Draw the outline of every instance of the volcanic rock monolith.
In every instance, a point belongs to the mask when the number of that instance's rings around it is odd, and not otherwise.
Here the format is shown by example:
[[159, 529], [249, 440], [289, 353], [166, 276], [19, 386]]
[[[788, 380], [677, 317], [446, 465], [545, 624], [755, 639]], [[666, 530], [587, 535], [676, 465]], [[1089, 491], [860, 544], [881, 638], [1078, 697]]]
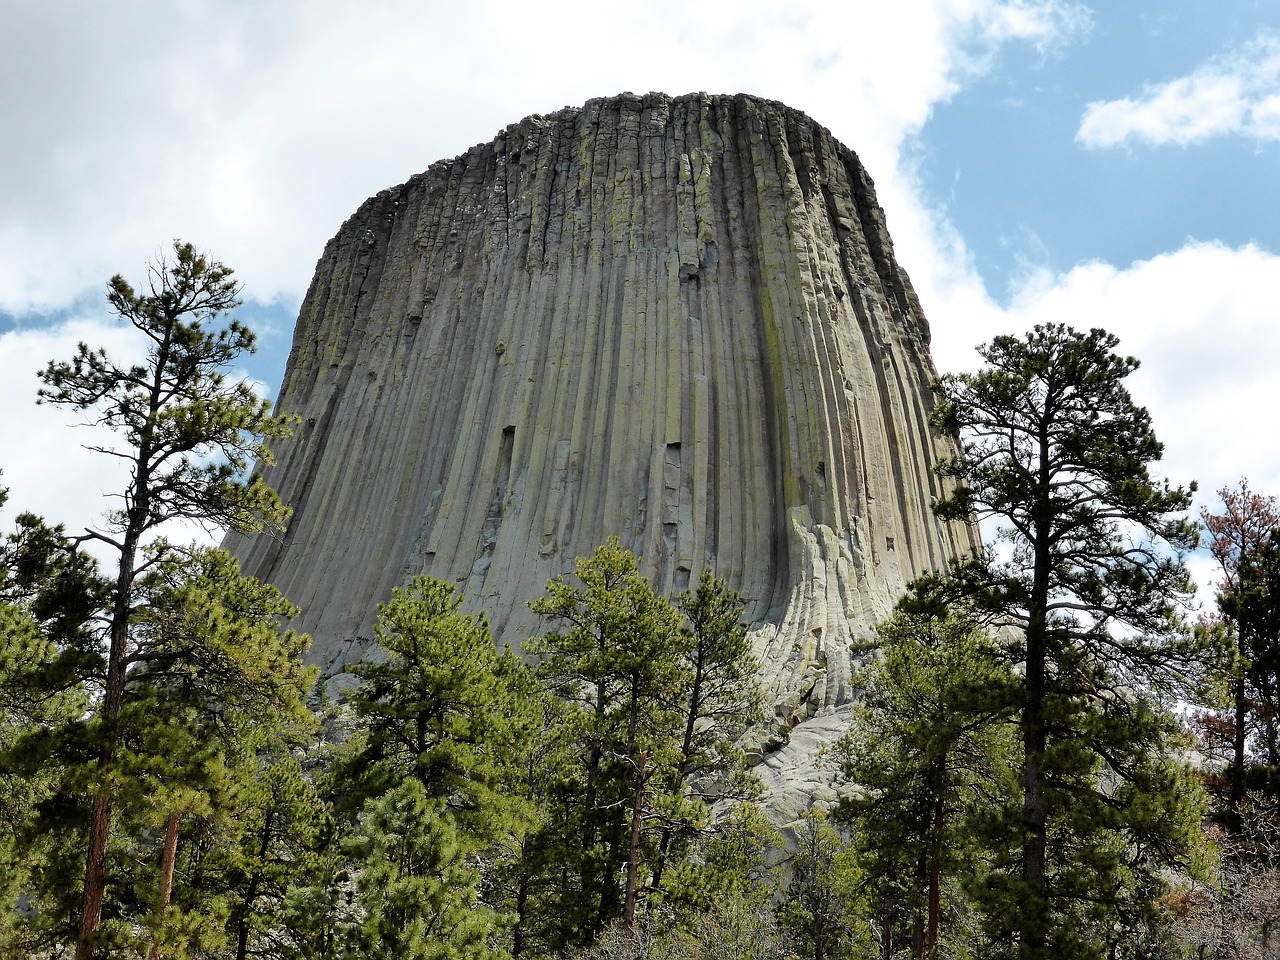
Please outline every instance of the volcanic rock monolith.
[[495, 138], [366, 201], [327, 244], [301, 311], [277, 408], [301, 418], [266, 477], [295, 511], [284, 539], [229, 540], [248, 573], [271, 581], [303, 609], [296, 626], [314, 635], [311, 658], [332, 674], [359, 656], [372, 632], [377, 604], [409, 576], [422, 573], [458, 582], [471, 607], [487, 611], [495, 636], [515, 646], [542, 628], [526, 602], [612, 534], [638, 555], [659, 591], [674, 595], [709, 567], [746, 595], [774, 730], [791, 730], [787, 745], [764, 753], [759, 768], [782, 820], [811, 800], [815, 746], [838, 731], [851, 695], [851, 641], [866, 638], [912, 578], [978, 546], [973, 528], [938, 521], [930, 504], [942, 491], [933, 467], [950, 442], [931, 433], [929, 329], [909, 280], [897, 263], [871, 180], [855, 155], [805, 114], [752, 96], [626, 94], [514, 123]]

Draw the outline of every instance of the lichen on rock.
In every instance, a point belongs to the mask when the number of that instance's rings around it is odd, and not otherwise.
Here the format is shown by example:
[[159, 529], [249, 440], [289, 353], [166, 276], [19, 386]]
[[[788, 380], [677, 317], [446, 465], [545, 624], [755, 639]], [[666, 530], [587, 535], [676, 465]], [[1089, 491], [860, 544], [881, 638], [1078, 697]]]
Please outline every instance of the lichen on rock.
[[760, 769], [780, 802], [813, 781], [813, 746], [835, 729], [851, 695], [851, 646], [885, 616], [909, 580], [978, 545], [972, 528], [939, 522], [929, 506], [943, 491], [933, 469], [947, 442], [930, 433], [928, 326], [909, 280], [897, 263], [871, 179], [853, 153], [801, 112], [751, 96], [627, 94], [515, 123], [495, 138], [366, 201], [327, 245], [300, 313], [278, 407], [302, 419], [267, 476], [295, 511], [284, 539], [228, 540], [249, 573], [271, 581], [304, 610], [296, 626], [313, 634], [312, 657], [332, 674], [359, 655], [382, 599], [409, 576], [422, 573], [458, 582], [472, 607], [487, 610], [496, 638], [517, 646], [540, 627], [525, 602], [613, 534], [638, 555], [658, 590], [673, 595], [710, 567], [745, 595], [775, 733], [786, 727], [787, 743], [762, 753]]

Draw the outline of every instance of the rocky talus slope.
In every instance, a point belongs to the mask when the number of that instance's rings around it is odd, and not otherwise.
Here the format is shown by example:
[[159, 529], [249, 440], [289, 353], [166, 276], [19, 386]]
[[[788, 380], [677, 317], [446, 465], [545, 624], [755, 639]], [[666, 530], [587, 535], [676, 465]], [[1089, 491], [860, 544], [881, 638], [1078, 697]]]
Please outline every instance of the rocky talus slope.
[[941, 488], [931, 469], [947, 443], [930, 433], [928, 326], [907, 276], [898, 265], [871, 180], [854, 154], [803, 113], [752, 96], [624, 95], [521, 121], [482, 144], [366, 201], [326, 246], [299, 317], [278, 407], [302, 419], [267, 476], [296, 511], [284, 539], [230, 540], [248, 572], [277, 584], [303, 611], [297, 626], [315, 635], [312, 657], [332, 673], [359, 655], [382, 600], [406, 577], [421, 572], [459, 582], [472, 607], [487, 610], [497, 639], [516, 645], [541, 627], [525, 603], [612, 534], [635, 551], [660, 590], [675, 594], [709, 566], [746, 595], [774, 728], [792, 727], [789, 745], [765, 754], [760, 768], [780, 812], [808, 801], [816, 744], [833, 734], [852, 695], [850, 641], [868, 636], [911, 578], [977, 546], [973, 529], [938, 522], [929, 507]]

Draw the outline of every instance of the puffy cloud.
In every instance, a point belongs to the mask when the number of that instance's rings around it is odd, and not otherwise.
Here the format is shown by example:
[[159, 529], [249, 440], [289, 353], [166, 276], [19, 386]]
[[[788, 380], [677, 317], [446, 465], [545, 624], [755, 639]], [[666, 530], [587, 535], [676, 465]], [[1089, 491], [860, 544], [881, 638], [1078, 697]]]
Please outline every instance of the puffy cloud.
[[[1216, 506], [1216, 491], [1246, 475], [1255, 490], [1280, 494], [1280, 464], [1267, 437], [1275, 434], [1275, 358], [1280, 355], [1280, 328], [1276, 324], [1275, 290], [1280, 288], [1280, 255], [1249, 245], [1234, 249], [1218, 243], [1187, 242], [1181, 249], [1122, 267], [1100, 262], [1082, 264], [1063, 274], [1041, 272], [1030, 276], [1007, 307], [970, 300], [965, 332], [975, 343], [1000, 333], [1019, 334], [1038, 323], [1065, 323], [1078, 328], [1103, 327], [1120, 337], [1120, 351], [1137, 357], [1142, 363], [1128, 384], [1135, 401], [1149, 409], [1157, 435], [1165, 445], [1165, 457], [1157, 469], [1175, 483], [1199, 482], [1198, 504]], [[976, 355], [951, 341], [934, 354], [941, 369], [977, 369]], [[1197, 562], [1193, 570], [1203, 586], [1217, 576], [1211, 561]], [[1203, 589], [1201, 600], [1211, 600], [1211, 590]], [[956, 300], [942, 306], [951, 311]]]
[[29, 329], [0, 333], [0, 408], [7, 412], [0, 420], [0, 449], [7, 451], [0, 483], [11, 490], [6, 513], [29, 511], [64, 524], [73, 535], [96, 522], [109, 509], [120, 507], [111, 495], [123, 490], [127, 477], [123, 461], [86, 450], [89, 445], [111, 446], [114, 439], [109, 431], [85, 425], [76, 411], [35, 403], [39, 370], [51, 360], [69, 358], [81, 340], [105, 348], [114, 357], [125, 363], [142, 358], [144, 349], [130, 329], [87, 318], [75, 318], [48, 329]]
[[398, 0], [363, 6], [331, 0], [285, 0], [269, 4], [188, 0], [156, 16], [153, 4], [132, 0], [107, 6], [87, 0], [9, 5], [0, 10], [0, 31], [8, 41], [0, 81], [11, 93], [0, 106], [0, 141], [24, 145], [0, 156], [0, 266], [0, 311], [21, 315], [61, 309], [114, 272], [132, 268], [174, 237], [193, 240], [237, 268], [250, 296], [300, 298], [324, 241], [364, 198], [484, 139], [525, 115], [628, 90], [754, 92], [803, 108], [859, 150], [882, 178], [896, 165], [898, 144], [1004, 44], [1018, 40], [1048, 49], [1081, 30], [1085, 8], [1063, 0], [915, 0], [873, 6], [809, 1], [780, 6], [763, 0], [728, 0], [692, 5], [666, 0], [608, 8], [581, 0], [519, 5], [490, 0], [450, 5]]
[[1131, 139], [1153, 145], [1173, 144], [1188, 146], [1219, 136], [1238, 135], [1263, 140], [1280, 140], [1280, 38], [1266, 33], [1234, 53], [1213, 60], [1184, 77], [1146, 86], [1138, 97], [1092, 102], [1086, 107], [1075, 139], [1088, 148], [1115, 147]]
[[[104, 349], [120, 365], [145, 362], [146, 341], [131, 327], [90, 315], [76, 315], [48, 328], [14, 330], [0, 334], [0, 411], [0, 449], [6, 452], [0, 464], [0, 485], [10, 490], [4, 513], [11, 517], [27, 511], [64, 526], [72, 536], [99, 525], [107, 512], [121, 507], [120, 492], [124, 490], [129, 477], [126, 461], [89, 448], [121, 449], [118, 437], [105, 428], [88, 423], [90, 416], [69, 408], [34, 403], [40, 383], [38, 373], [52, 360], [70, 359], [80, 342]], [[221, 532], [192, 523], [173, 522], [162, 532], [171, 539], [212, 544], [221, 540]], [[105, 558], [101, 544], [90, 540], [85, 550]]]

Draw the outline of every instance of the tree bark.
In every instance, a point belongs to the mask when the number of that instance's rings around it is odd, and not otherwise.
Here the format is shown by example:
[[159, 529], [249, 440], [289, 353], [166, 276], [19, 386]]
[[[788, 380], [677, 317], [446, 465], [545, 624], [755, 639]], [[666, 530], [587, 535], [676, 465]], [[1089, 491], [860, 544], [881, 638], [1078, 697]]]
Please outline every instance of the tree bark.
[[1233, 693], [1235, 701], [1233, 755], [1229, 796], [1229, 806], [1232, 811], [1237, 810], [1244, 794], [1246, 730], [1247, 714], [1246, 682], [1243, 670], [1235, 680]]
[[[170, 812], [167, 822], [162, 858], [160, 898], [158, 912], [163, 912], [170, 902], [176, 861], [176, 852], [179, 835], [179, 815], [176, 810]], [[148, 960], [159, 960], [160, 952], [160, 937], [157, 933], [153, 940]]]
[[1036, 499], [1032, 511], [1033, 533], [1033, 569], [1026, 635], [1025, 688], [1026, 694], [1023, 720], [1024, 770], [1024, 830], [1022, 878], [1027, 888], [1027, 901], [1020, 905], [1019, 934], [1021, 960], [1040, 960], [1044, 955], [1045, 938], [1047, 813], [1044, 794], [1043, 759], [1047, 743], [1047, 734], [1044, 710], [1047, 674], [1048, 606], [1051, 566], [1050, 542], [1052, 509], [1050, 495], [1052, 478], [1048, 432], [1048, 409], [1038, 438], [1039, 452]]
[[640, 751], [637, 773], [637, 781], [631, 827], [630, 850], [626, 876], [626, 888], [623, 917], [624, 929], [630, 933], [633, 926], [637, 894], [638, 866], [643, 809], [647, 780], [646, 770], [648, 751]]
[[934, 805], [933, 841], [930, 847], [932, 852], [929, 873], [928, 906], [928, 922], [925, 943], [925, 957], [929, 960], [936, 960], [938, 953], [938, 946], [940, 923], [940, 880], [941, 876], [940, 859], [941, 853], [940, 849], [945, 819], [946, 755], [939, 760], [936, 770]]
[[140, 538], [135, 508], [131, 513], [130, 526], [123, 541], [112, 616], [107, 676], [100, 716], [104, 737], [98, 760], [98, 769], [103, 785], [93, 801], [88, 829], [85, 878], [83, 890], [80, 927], [76, 950], [76, 960], [93, 960], [95, 936], [100, 926], [106, 887], [106, 855], [110, 829], [111, 794], [106, 786], [106, 777], [116, 758], [116, 732], [113, 727], [122, 707], [126, 681], [125, 661], [128, 650], [128, 631], [137, 546]]
[[525, 927], [527, 913], [529, 886], [529, 876], [527, 870], [522, 870], [518, 882], [515, 913], [516, 919], [512, 932], [512, 945], [511, 954], [513, 958], [519, 958], [524, 951]]

